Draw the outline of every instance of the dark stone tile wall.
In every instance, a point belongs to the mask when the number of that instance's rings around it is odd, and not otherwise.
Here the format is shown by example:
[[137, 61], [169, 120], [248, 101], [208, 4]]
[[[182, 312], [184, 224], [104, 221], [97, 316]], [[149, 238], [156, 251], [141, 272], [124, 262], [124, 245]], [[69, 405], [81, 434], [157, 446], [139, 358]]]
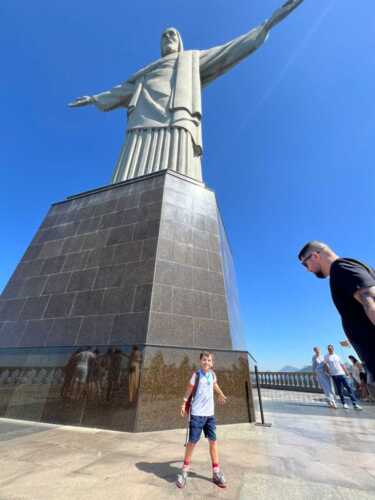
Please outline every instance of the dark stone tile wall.
[[[146, 431], [184, 427], [187, 421], [179, 416], [179, 409], [187, 382], [199, 365], [199, 349], [159, 348], [138, 346], [138, 355], [134, 357], [132, 345], [112, 345], [100, 345], [88, 366], [91, 374], [90, 383], [84, 386], [85, 392], [79, 397], [80, 386], [75, 379], [76, 365], [74, 358], [77, 354], [77, 347], [63, 346], [35, 348], [31, 347], [0, 349], [0, 417], [111, 429], [125, 431]], [[248, 357], [246, 353], [229, 351], [223, 352], [213, 350], [215, 365], [214, 369], [220, 386], [228, 398], [226, 406], [216, 404], [216, 415], [219, 424], [224, 424], [255, 421], [254, 406], [250, 387]], [[97, 331], [110, 333], [112, 328], [105, 317], [89, 317], [84, 319], [83, 331]], [[56, 324], [53, 320], [44, 321], [36, 320], [28, 323], [27, 327], [31, 337], [37, 335], [48, 336], [51, 327]], [[72, 318], [64, 321], [76, 321]]]
[[[109, 354], [106, 346], [100, 346], [91, 366], [100, 367], [93, 370], [93, 374], [89, 388], [86, 384], [82, 397], [78, 397], [80, 388], [76, 381], [75, 374], [76, 366], [72, 360], [77, 348], [72, 346], [60, 347], [0, 349], [0, 417], [28, 420], [111, 429], [130, 432], [134, 430], [142, 352], [142, 345], [139, 349], [139, 361], [135, 371], [130, 369], [132, 347], [128, 345], [111, 346], [112, 350]], [[90, 332], [90, 341], [92, 330], [109, 333], [110, 326], [104, 317], [97, 319], [91, 317], [84, 319], [83, 329]], [[35, 342], [35, 335], [46, 336], [51, 326], [56, 324], [52, 320], [42, 321], [28, 322], [28, 331]], [[75, 322], [76, 318], [61, 321]]]
[[217, 348], [232, 348], [228, 318], [224, 278], [222, 264], [218, 212], [214, 193], [204, 187], [177, 176], [167, 175], [165, 185], [161, 218], [149, 328], [147, 339], [148, 343], [182, 346], [197, 346]]
[[[186, 426], [186, 419], [180, 417], [179, 410], [184, 392], [193, 371], [199, 369], [199, 350], [162, 347], [158, 348], [147, 346], [145, 350], [139, 395], [137, 417], [135, 430], [140, 432], [144, 431], [177, 428], [182, 428]], [[228, 424], [255, 421], [254, 403], [253, 402], [249, 377], [249, 367], [247, 354], [243, 352], [223, 352], [212, 350], [214, 357], [214, 370], [217, 376], [219, 385], [228, 399], [227, 404], [223, 405], [215, 404], [215, 412], [218, 424]]]
[[[176, 175], [162, 173], [142, 180], [84, 194], [53, 205], [2, 294], [0, 300], [0, 347], [31, 346], [35, 338], [35, 346], [93, 344], [98, 341], [98, 334], [94, 329], [91, 337], [83, 320], [89, 317], [106, 317], [106, 324], [112, 327], [102, 335], [106, 342], [146, 342], [158, 344], [228, 348], [232, 347], [228, 318], [227, 297], [222, 262], [221, 226], [214, 193], [202, 186]], [[40, 334], [36, 330], [36, 325], [40, 325]], [[66, 327], [66, 339], [63, 331]]]
[[[189, 376], [198, 365], [199, 348], [208, 348], [215, 353], [215, 369], [220, 384], [229, 397], [230, 404], [216, 409], [219, 423], [254, 421], [247, 353], [234, 351], [233, 331], [238, 332], [238, 300], [230, 251], [218, 210], [214, 193], [200, 184], [171, 172], [162, 172], [134, 182], [130, 181], [73, 197], [64, 202], [53, 205], [0, 297], [0, 416], [131, 431], [139, 431], [183, 427], [186, 422], [178, 416], [178, 408]], [[119, 349], [121, 371], [115, 376], [107, 363], [97, 370], [94, 384], [86, 382], [86, 394], [94, 390], [95, 398], [74, 398], [76, 387], [68, 377], [70, 361], [78, 346], [99, 346], [98, 359], [105, 359], [107, 348]], [[141, 347], [143, 364], [138, 366], [140, 376], [137, 387], [138, 401], [132, 395], [129, 351], [134, 344]]]
[[138, 182], [130, 182], [74, 197], [64, 202], [53, 205], [0, 297], [0, 347], [45, 346], [145, 342], [155, 264], [155, 259], [165, 174], [143, 178]]

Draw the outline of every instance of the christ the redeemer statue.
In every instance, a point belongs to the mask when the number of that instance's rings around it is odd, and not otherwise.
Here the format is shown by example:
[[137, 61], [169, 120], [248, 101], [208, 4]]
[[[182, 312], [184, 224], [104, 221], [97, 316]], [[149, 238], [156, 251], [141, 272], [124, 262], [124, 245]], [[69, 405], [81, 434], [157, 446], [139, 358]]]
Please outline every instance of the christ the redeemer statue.
[[161, 38], [161, 58], [138, 71], [124, 82], [108, 91], [91, 96], [83, 96], [73, 101], [69, 106], [76, 107], [93, 104], [102, 111], [109, 111], [122, 107], [128, 110], [128, 124], [125, 142], [123, 146], [112, 177], [112, 184], [165, 169], [170, 169], [200, 181], [202, 180], [201, 164], [202, 146], [201, 119], [201, 89], [236, 65], [263, 44], [272, 28], [292, 12], [304, 0], [289, 0], [273, 14], [271, 18], [249, 32], [225, 44], [206, 50], [184, 50], [180, 33], [174, 28], [169, 28], [164, 31]]

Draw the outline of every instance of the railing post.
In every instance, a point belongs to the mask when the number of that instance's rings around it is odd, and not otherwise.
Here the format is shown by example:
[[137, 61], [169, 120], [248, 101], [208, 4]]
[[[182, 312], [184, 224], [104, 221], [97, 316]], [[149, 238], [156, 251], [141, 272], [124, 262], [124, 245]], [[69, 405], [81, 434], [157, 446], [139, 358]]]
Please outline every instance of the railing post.
[[313, 372], [282, 372], [258, 371], [259, 382], [260, 386], [264, 388], [295, 391], [304, 392], [320, 393], [322, 392], [316, 376]]
[[273, 425], [269, 423], [265, 423], [264, 416], [261, 394], [259, 380], [257, 365], [256, 364], [254, 368], [255, 372], [256, 382], [257, 388], [259, 405], [261, 417], [261, 423], [255, 423], [255, 425], [259, 426], [270, 427]]

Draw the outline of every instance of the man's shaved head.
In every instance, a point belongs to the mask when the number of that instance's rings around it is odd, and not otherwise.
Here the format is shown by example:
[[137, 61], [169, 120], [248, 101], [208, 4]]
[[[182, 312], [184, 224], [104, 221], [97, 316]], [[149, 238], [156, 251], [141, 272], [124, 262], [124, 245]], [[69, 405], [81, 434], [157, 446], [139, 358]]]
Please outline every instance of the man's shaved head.
[[323, 250], [326, 250], [331, 251], [330, 247], [326, 244], [322, 242], [315, 240], [313, 240], [304, 245], [304, 246], [301, 250], [298, 255], [299, 260], [303, 260], [305, 257], [313, 252], [319, 252]]
[[300, 262], [306, 269], [317, 277], [323, 279], [329, 277], [332, 263], [339, 258], [327, 244], [323, 242], [315, 240], [313, 240], [304, 245], [298, 255], [298, 258]]

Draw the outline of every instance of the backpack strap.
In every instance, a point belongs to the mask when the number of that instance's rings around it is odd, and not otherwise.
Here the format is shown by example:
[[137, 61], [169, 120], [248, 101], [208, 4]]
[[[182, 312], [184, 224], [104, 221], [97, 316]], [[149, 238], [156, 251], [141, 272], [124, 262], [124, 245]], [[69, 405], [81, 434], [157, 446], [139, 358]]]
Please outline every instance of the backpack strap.
[[200, 371], [197, 371], [196, 373], [196, 377], [194, 387], [191, 394], [191, 400], [193, 400], [196, 394], [198, 387], [200, 379]]
[[198, 372], [200, 371], [196, 372], [196, 376], [194, 386], [192, 391], [188, 399], [185, 404], [185, 411], [190, 417], [192, 402], [196, 394], [198, 388], [200, 377], [200, 373]]

